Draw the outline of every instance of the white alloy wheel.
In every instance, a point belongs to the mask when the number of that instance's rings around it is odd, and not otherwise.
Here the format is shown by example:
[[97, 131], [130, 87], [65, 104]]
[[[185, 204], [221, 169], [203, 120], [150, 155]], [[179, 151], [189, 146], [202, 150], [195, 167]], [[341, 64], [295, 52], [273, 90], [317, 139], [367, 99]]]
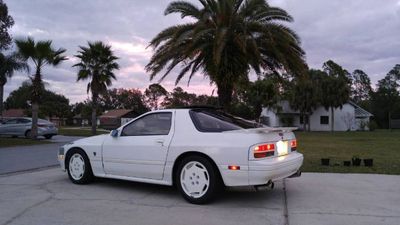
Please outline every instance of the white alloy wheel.
[[84, 176], [85, 168], [85, 161], [81, 154], [76, 153], [72, 155], [69, 161], [69, 170], [70, 174], [73, 179], [78, 181], [79, 180]]
[[184, 165], [181, 171], [180, 178], [180, 183], [182, 188], [186, 195], [190, 196], [193, 198], [200, 198], [206, 193], [209, 188], [210, 184], [210, 177], [208, 172], [205, 166], [201, 163], [197, 161], [190, 161]]

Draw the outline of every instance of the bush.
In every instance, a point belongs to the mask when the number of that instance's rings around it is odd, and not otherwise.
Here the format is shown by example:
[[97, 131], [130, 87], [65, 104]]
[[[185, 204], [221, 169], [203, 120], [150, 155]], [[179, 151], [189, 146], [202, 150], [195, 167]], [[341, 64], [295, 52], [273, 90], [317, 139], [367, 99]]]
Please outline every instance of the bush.
[[367, 125], [367, 126], [371, 132], [372, 131], [373, 131], [377, 129], [378, 127], [377, 123], [374, 121], [369, 121]]

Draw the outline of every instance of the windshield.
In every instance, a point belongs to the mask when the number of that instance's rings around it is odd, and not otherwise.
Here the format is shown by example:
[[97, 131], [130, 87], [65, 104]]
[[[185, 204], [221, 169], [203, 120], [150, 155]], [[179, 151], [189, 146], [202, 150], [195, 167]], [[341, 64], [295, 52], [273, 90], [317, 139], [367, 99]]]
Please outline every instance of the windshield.
[[190, 115], [195, 126], [199, 131], [204, 132], [220, 132], [234, 130], [245, 129], [249, 129], [254, 128], [263, 127], [263, 125], [256, 122], [246, 120], [242, 118], [233, 116], [224, 112], [220, 110], [210, 109], [194, 109], [190, 111]]

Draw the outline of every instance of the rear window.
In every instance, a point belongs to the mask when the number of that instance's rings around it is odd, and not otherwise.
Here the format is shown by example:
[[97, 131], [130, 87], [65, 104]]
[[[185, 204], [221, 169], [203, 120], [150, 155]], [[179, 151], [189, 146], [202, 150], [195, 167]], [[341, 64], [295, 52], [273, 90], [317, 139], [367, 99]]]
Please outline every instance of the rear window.
[[193, 122], [197, 130], [204, 132], [220, 132], [234, 130], [255, 128], [263, 126], [255, 122], [250, 121], [237, 117], [235, 117], [220, 110], [208, 109], [195, 109], [190, 111], [190, 115]]

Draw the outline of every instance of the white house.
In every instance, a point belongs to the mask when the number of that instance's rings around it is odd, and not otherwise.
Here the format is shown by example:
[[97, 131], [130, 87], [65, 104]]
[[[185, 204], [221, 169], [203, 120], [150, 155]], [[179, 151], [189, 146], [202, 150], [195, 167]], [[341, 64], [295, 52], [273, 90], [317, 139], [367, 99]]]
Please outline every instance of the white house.
[[[334, 111], [334, 131], [343, 131], [368, 130], [368, 126], [370, 119], [373, 115], [359, 106], [352, 102], [345, 103], [342, 108], [336, 108]], [[272, 108], [264, 108], [261, 115], [261, 121], [265, 124], [273, 127], [290, 126], [299, 127], [299, 129], [303, 129], [303, 122], [309, 122], [302, 119], [300, 115], [299, 111], [293, 110], [290, 106], [288, 101], [282, 101], [278, 103], [278, 109]], [[331, 114], [330, 110], [327, 110], [321, 106], [315, 109], [310, 117], [310, 131], [331, 131]]]

